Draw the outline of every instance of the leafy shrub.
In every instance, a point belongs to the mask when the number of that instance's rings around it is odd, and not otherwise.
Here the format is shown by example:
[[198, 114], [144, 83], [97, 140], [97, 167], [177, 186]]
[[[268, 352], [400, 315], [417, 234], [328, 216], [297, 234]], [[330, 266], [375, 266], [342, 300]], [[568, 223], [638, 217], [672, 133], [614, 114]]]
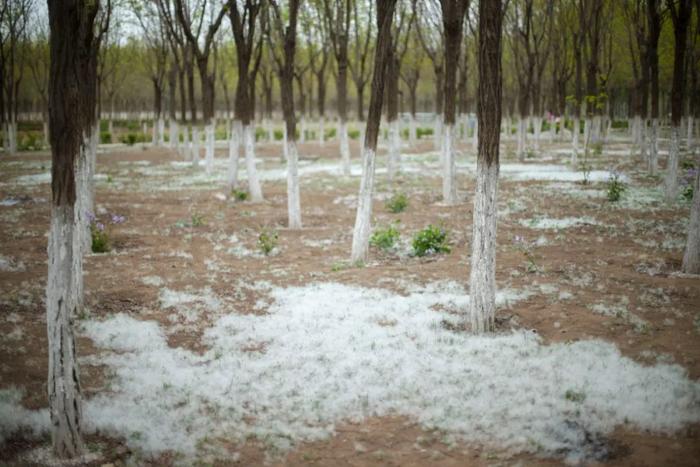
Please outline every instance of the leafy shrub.
[[384, 251], [389, 251], [394, 247], [399, 238], [399, 230], [393, 225], [389, 225], [388, 227], [375, 230], [370, 238], [369, 242], [371, 246], [378, 248]]
[[417, 136], [420, 140], [423, 136], [432, 136], [433, 134], [433, 128], [420, 128], [420, 126], [417, 130]]
[[275, 141], [279, 141], [283, 140], [284, 136], [284, 134], [283, 130], [274, 129], [273, 133]]
[[620, 180], [620, 176], [617, 172], [613, 172], [610, 177], [608, 182], [607, 195], [607, 199], [611, 202], [615, 202], [619, 201], [623, 193], [626, 189], [624, 183]]
[[399, 213], [404, 211], [408, 205], [408, 200], [407, 196], [403, 193], [396, 193], [387, 201], [386, 206], [389, 211], [393, 213]]
[[626, 120], [613, 120], [611, 124], [611, 128], [616, 129], [627, 129], [628, 127], [628, 121]]
[[43, 136], [35, 132], [25, 132], [23, 136], [21, 137], [18, 136], [17, 148], [19, 151], [38, 150], [43, 147]]
[[231, 193], [235, 200], [239, 201], [243, 201], [247, 200], [248, 196], [248, 193], [244, 191], [233, 189]]
[[265, 229], [259, 234], [258, 241], [258, 246], [263, 254], [267, 256], [272, 252], [277, 245], [278, 235], [277, 231]]
[[694, 195], [694, 183], [697, 173], [699, 169], [695, 169], [691, 162], [689, 169], [687, 168], [682, 178], [682, 184], [681, 193], [684, 199], [691, 201]]
[[326, 130], [325, 131], [325, 139], [331, 139], [336, 137], [337, 132], [336, 128], [332, 127]]
[[201, 227], [205, 225], [204, 217], [200, 214], [196, 213], [193, 213], [191, 217], [191, 226], [194, 227]]
[[421, 257], [427, 255], [441, 253], [449, 253], [451, 250], [447, 242], [448, 232], [442, 227], [434, 226], [432, 224], [417, 233], [413, 239], [412, 245], [415, 255]]
[[585, 160], [579, 164], [579, 169], [582, 171], [584, 179], [583, 180], [583, 184], [586, 185], [590, 182], [590, 174], [592, 170], [592, 165], [588, 163]]
[[101, 144], [110, 144], [112, 141], [112, 136], [110, 132], [106, 131], [102, 131], [100, 134], [100, 140]]
[[127, 133], [129, 134], [123, 135], [120, 139], [120, 141], [124, 144], [131, 146], [135, 144], [137, 139], [136, 134], [132, 133]]
[[594, 155], [602, 155], [603, 149], [603, 143], [601, 142], [598, 142], [591, 144], [591, 149]]
[[255, 132], [255, 138], [256, 142], [266, 140], [268, 135], [267, 130], [263, 128], [256, 127]]
[[354, 130], [348, 130], [348, 137], [353, 140], [358, 139], [359, 139], [360, 135], [360, 130], [352, 129]]

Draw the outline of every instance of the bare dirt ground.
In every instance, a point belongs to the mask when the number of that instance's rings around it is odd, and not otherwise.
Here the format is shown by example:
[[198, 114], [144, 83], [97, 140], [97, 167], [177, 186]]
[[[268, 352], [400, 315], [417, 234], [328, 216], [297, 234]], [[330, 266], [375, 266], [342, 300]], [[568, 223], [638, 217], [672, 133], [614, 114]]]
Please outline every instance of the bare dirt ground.
[[[174, 150], [137, 147], [111, 149], [98, 155], [97, 212], [124, 215], [127, 222], [108, 226], [112, 247], [111, 253], [87, 255], [85, 262], [86, 299], [90, 320], [122, 313], [172, 329], [167, 344], [203, 353], [207, 345], [199, 338], [219, 315], [204, 309], [195, 324], [159, 306], [159, 281], [143, 281], [144, 277], [159, 278], [174, 290], [210, 289], [241, 313], [261, 313], [259, 292], [239, 286], [264, 280], [276, 286], [303, 285], [320, 280], [397, 290], [401, 280], [422, 283], [447, 279], [468, 284], [474, 172], [460, 167], [459, 189], [465, 200], [455, 207], [440, 204], [440, 180], [431, 141], [404, 150], [404, 159], [417, 161], [391, 185], [380, 172], [373, 212], [375, 226], [398, 221], [402, 236], [408, 239], [425, 225], [441, 223], [450, 233], [452, 253], [425, 258], [372, 251], [370, 261], [360, 268], [348, 264], [359, 177], [343, 177], [332, 171], [301, 172], [303, 230], [286, 230], [286, 186], [284, 178], [263, 181], [264, 203], [228, 199], [223, 183], [195, 178], [205, 170], [171, 164], [182, 159]], [[499, 312], [499, 327], [533, 329], [546, 343], [598, 339], [614, 343], [624, 355], [648, 365], [669, 361], [683, 366], [693, 380], [700, 378], [700, 278], [679, 275], [689, 204], [665, 205], [654, 193], [661, 179], [645, 176], [641, 159], [622, 154], [630, 146], [612, 141], [601, 155], [592, 156], [594, 169], [618, 168], [634, 180], [621, 203], [610, 203], [605, 196], [605, 182], [571, 183], [503, 176], [500, 182], [497, 271], [498, 288], [540, 288], [540, 292]], [[28, 409], [46, 408], [47, 348], [43, 299], [46, 276], [46, 234], [49, 223], [49, 153], [29, 153], [0, 159], [0, 200], [17, 200], [15, 205], [0, 205], [0, 253], [6, 262], [0, 273], [0, 388], [17, 387], [24, 389], [23, 406]], [[446, 444], [438, 432], [426, 431], [407, 417], [374, 417], [361, 422], [341, 424], [330, 439], [303, 444], [271, 460], [256, 440], [231, 449], [238, 457], [212, 462], [217, 465], [445, 465], [559, 465], [563, 459], [529, 454], [512, 455], [496, 446]], [[609, 438], [610, 453], [600, 465], [700, 465], [700, 426], [692, 425], [670, 436], [619, 428]], [[125, 440], [90, 434], [88, 442], [99, 447], [100, 455], [91, 465], [125, 465], [133, 454]], [[0, 447], [0, 460], [9, 465], [32, 464], [23, 454], [47, 442], [16, 434]], [[337, 143], [299, 145], [303, 167], [339, 163]], [[81, 365], [82, 385], [87, 398], [106, 390], [110, 376], [103, 366]], [[542, 155], [527, 160], [525, 165], [566, 164], [569, 157], [556, 151], [567, 147], [565, 143], [543, 144]], [[527, 222], [540, 217], [594, 219], [565, 229], [537, 229]], [[260, 144], [256, 152], [268, 170], [282, 169], [280, 145]], [[258, 254], [257, 237], [264, 228], [278, 233], [278, 246], [271, 256]], [[408, 210], [397, 215], [387, 211], [384, 200], [395, 190], [408, 194]], [[101, 353], [89, 338], [80, 337], [77, 348], [82, 357]], [[154, 465], [168, 465], [177, 459], [166, 453], [154, 459], [136, 461]], [[229, 255], [216, 246], [229, 246], [231, 235], [236, 237], [238, 249]], [[515, 164], [509, 141], [501, 162]], [[352, 150], [355, 164], [360, 150], [353, 141]], [[473, 162], [470, 143], [462, 148]], [[216, 151], [223, 165], [224, 148]], [[386, 156], [380, 151], [380, 168]]]

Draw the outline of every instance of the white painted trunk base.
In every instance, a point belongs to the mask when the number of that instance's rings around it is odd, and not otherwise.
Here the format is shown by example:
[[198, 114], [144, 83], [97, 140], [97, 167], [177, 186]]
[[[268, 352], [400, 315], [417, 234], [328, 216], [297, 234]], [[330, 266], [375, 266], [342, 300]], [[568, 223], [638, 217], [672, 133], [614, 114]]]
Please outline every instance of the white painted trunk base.
[[476, 153], [478, 149], [478, 130], [479, 132], [478, 124], [478, 120], [475, 119], [472, 135], [472, 151]]
[[339, 124], [338, 132], [340, 139], [340, 145], [341, 159], [343, 175], [350, 176], [350, 158], [349, 139], [348, 134], [347, 121], [341, 120]]
[[579, 145], [580, 133], [580, 117], [575, 117], [573, 124], [573, 134], [572, 147], [573, 145], [571, 164], [575, 167], [578, 162]]
[[443, 126], [443, 158], [443, 176], [442, 181], [443, 201], [448, 204], [452, 205], [457, 203], [456, 171], [455, 142], [454, 127], [451, 123]]
[[434, 133], [433, 137], [434, 141], [434, 149], [442, 151], [442, 145], [443, 141], [442, 134], [443, 130], [442, 129], [443, 125], [442, 124], [442, 115], [438, 115], [435, 120], [434, 125]]
[[400, 169], [400, 145], [401, 147], [399, 122], [397, 119], [392, 121], [388, 122], [389, 130], [389, 152], [387, 162], [387, 167], [388, 177], [390, 181], [394, 180], [395, 175]]
[[193, 167], [198, 167], [200, 159], [200, 136], [198, 127], [192, 127], [192, 152], [191, 154]]
[[690, 274], [700, 274], [700, 172], [697, 172], [694, 182], [694, 194], [691, 206], [687, 240], [682, 263], [682, 272]]
[[658, 167], [658, 126], [659, 124], [658, 119], [652, 119], [651, 125], [651, 129], [649, 141], [649, 149], [648, 169], [649, 173], [653, 175], [656, 174]]
[[693, 145], [694, 123], [694, 118], [691, 114], [687, 119], [687, 134], [686, 138], [687, 142], [687, 147], [689, 152], [692, 152]]
[[534, 132], [534, 147], [535, 151], [539, 151], [540, 147], [541, 131], [542, 121], [542, 117], [537, 116], [533, 118]]
[[477, 168], [476, 189], [473, 214], [473, 229], [471, 263], [470, 282], [470, 317], [472, 332], [479, 333], [488, 332], [494, 330], [496, 284], [495, 280], [498, 178], [499, 166], [495, 164], [488, 167], [483, 161], [477, 160]]
[[52, 206], [48, 248], [48, 279], [46, 289], [47, 332], [49, 351], [48, 385], [48, 395], [52, 442], [55, 454], [63, 459], [81, 455], [84, 449], [82, 437], [82, 408], [81, 391], [73, 325], [73, 321], [80, 313], [80, 306], [82, 302], [82, 264], [81, 241], [74, 208], [70, 206]]
[[229, 192], [238, 188], [238, 177], [239, 155], [239, 149], [241, 145], [242, 137], [242, 122], [239, 120], [234, 120], [231, 125], [230, 133], [228, 143], [228, 156], [227, 179], [229, 190]]
[[250, 124], [243, 126], [243, 131], [245, 146], [245, 155], [247, 176], [248, 178], [249, 191], [252, 201], [257, 202], [263, 201], [263, 195], [257, 172], [255, 161], [255, 134], [254, 125]]
[[301, 229], [302, 225], [300, 201], [300, 193], [298, 171], [298, 153], [296, 143], [293, 139], [285, 141], [288, 147], [287, 170], [287, 187], [288, 209], [288, 227], [291, 229]]
[[174, 120], [169, 120], [169, 146], [172, 148], [179, 148], [179, 132], [178, 123]]
[[300, 122], [300, 138], [299, 142], [303, 144], [306, 142], [306, 119], [303, 117], [301, 117]]
[[674, 125], [671, 129], [671, 144], [665, 178], [664, 187], [665, 200], [669, 203], [674, 202], [678, 196], [679, 192], [678, 177], [678, 173], [680, 154], [680, 127]]
[[526, 136], [527, 126], [526, 119], [520, 117], [518, 118], [517, 139], [517, 147], [516, 151], [518, 160], [521, 162], [525, 160], [526, 144]]
[[372, 199], [374, 182], [375, 163], [376, 155], [374, 150], [365, 147], [362, 156], [362, 175], [358, 199], [356, 217], [353, 234], [351, 261], [354, 263], [366, 261], [369, 247], [369, 239], [371, 228]]
[[321, 147], [325, 147], [325, 119], [322, 117], [320, 117], [319, 124], [319, 143]]
[[213, 173], [214, 165], [214, 155], [215, 133], [215, 128], [214, 123], [210, 123], [210, 124], [206, 126], [205, 131], [206, 151], [205, 149], [206, 173], [209, 174]]

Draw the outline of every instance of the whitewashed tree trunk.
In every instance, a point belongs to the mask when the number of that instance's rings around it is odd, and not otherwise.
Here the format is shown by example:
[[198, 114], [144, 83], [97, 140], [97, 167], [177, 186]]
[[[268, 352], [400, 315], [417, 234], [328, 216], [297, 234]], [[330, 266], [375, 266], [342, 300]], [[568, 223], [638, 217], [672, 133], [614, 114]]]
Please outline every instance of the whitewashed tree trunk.
[[148, 125], [146, 121], [143, 121], [142, 124], [142, 133], [145, 135], [149, 134], [148, 133]]
[[115, 139], [114, 130], [113, 120], [111, 117], [108, 121], [108, 131], [110, 134], [111, 142], [116, 141], [118, 141]]
[[76, 223], [74, 207], [66, 204], [58, 206], [52, 204], [48, 249], [48, 280], [46, 288], [47, 323], [47, 333], [49, 348], [48, 393], [50, 413], [52, 442], [56, 453], [59, 457], [68, 458], [81, 455], [84, 448], [81, 434], [82, 404], [81, 390], [73, 329], [73, 320], [79, 315], [82, 302], [82, 262], [80, 225]]
[[196, 126], [192, 128], [192, 163], [193, 167], [198, 167], [200, 158], [200, 139], [199, 128]]
[[678, 180], [678, 173], [680, 150], [680, 127], [674, 124], [671, 129], [671, 144], [665, 178], [664, 188], [665, 200], [669, 203], [675, 201], [679, 193]]
[[228, 143], [228, 152], [229, 156], [228, 161], [227, 179], [229, 190], [229, 192], [238, 188], [238, 176], [239, 154], [239, 149], [241, 145], [242, 137], [242, 122], [239, 120], [233, 120]]
[[442, 119], [442, 115], [437, 115], [434, 124], [434, 149], [439, 150], [443, 153], [442, 145], [444, 141], [442, 133], [443, 131]]
[[401, 146], [399, 120], [394, 120], [388, 123], [389, 129], [389, 149], [387, 169], [389, 181], [393, 181], [397, 173], [400, 169], [400, 148]]
[[473, 215], [473, 231], [470, 280], [470, 313], [472, 332], [479, 333], [492, 330], [494, 326], [495, 310], [495, 265], [497, 222], [497, 206], [498, 176], [499, 168], [498, 164], [487, 165], [484, 161], [477, 160], [477, 176]]
[[291, 229], [301, 229], [302, 225], [300, 201], [300, 193], [298, 173], [298, 153], [296, 143], [293, 139], [289, 139], [285, 142], [288, 147], [287, 170], [287, 187], [288, 209], [288, 227]]
[[689, 152], [692, 152], [693, 144], [694, 121], [694, 118], [691, 114], [687, 119], [687, 147]]
[[325, 121], [324, 117], [320, 117], [319, 122], [319, 143], [321, 147], [325, 147]]
[[688, 235], [682, 263], [682, 272], [689, 274], [700, 274], [700, 171], [695, 175], [693, 196], [688, 227]]
[[161, 116], [158, 120], [158, 145], [160, 146], [164, 146], [165, 140], [165, 121]]
[[255, 160], [255, 139], [254, 124], [243, 125], [243, 130], [245, 145], [245, 150], [246, 168], [251, 199], [254, 202], [259, 202], [263, 201], [263, 195], [257, 172]]
[[583, 149], [584, 153], [587, 153], [589, 149], [589, 144], [591, 140], [592, 132], [592, 121], [590, 117], [586, 117], [585, 121], [584, 122], [584, 147]]
[[287, 143], [288, 139], [287, 128], [286, 130], [286, 125], [283, 125], [283, 139], [282, 143], [283, 147], [283, 157], [285, 161], [287, 161], [289, 156], [288, 154], [289, 148]]
[[418, 137], [417, 136], [417, 124], [416, 120], [414, 116], [411, 116], [409, 122], [409, 141], [411, 145], [415, 145], [417, 141]]
[[646, 118], [643, 118], [640, 123], [640, 156], [649, 166], [648, 155], [648, 149], [647, 145], [648, 133], [648, 122]]
[[456, 170], [455, 153], [455, 143], [454, 126], [450, 124], [443, 125], [443, 142], [442, 146], [443, 158], [443, 177], [442, 181], [443, 201], [449, 205], [457, 204]]
[[525, 146], [526, 124], [526, 119], [521, 116], [518, 117], [517, 140], [517, 157], [520, 162], [523, 162], [525, 159]]
[[205, 127], [205, 136], [206, 148], [205, 152], [206, 168], [206, 174], [213, 174], [214, 164], [214, 146], [215, 132], [214, 123], [212, 122]]
[[542, 121], [542, 117], [538, 116], [533, 117], [534, 133], [534, 147], [535, 151], [539, 151], [540, 147], [541, 129]]
[[48, 120], [44, 120], [43, 123], [43, 133], [44, 143], [47, 148], [50, 144], [49, 135], [49, 124]]
[[76, 198], [74, 208], [74, 218], [75, 230], [74, 234], [77, 240], [76, 247], [76, 254], [85, 254], [91, 251], [91, 243], [90, 223], [87, 215], [94, 215], [94, 210], [92, 206], [90, 189], [91, 143], [91, 138], [89, 134], [85, 134], [75, 164], [75, 186]]
[[353, 263], [361, 262], [366, 260], [368, 254], [371, 225], [372, 199], [374, 182], [375, 162], [376, 159], [374, 150], [364, 148], [362, 156], [362, 175], [358, 200], [358, 206], [354, 228], [353, 237], [351, 259]]
[[299, 142], [303, 145], [306, 141], [306, 119], [302, 116], [300, 119], [300, 135]]
[[580, 133], [580, 118], [575, 116], [573, 124], [573, 147], [571, 163], [575, 167], [578, 162], [579, 147]]
[[173, 119], [169, 120], [169, 146], [172, 148], [177, 148], [179, 145], [179, 140], [178, 135], [179, 137], [178, 125], [177, 121]]
[[342, 166], [343, 175], [348, 176], [350, 175], [350, 156], [349, 141], [347, 123], [346, 121], [340, 120], [339, 127], [338, 131], [340, 139], [340, 150], [341, 154]]
[[478, 121], [479, 120], [475, 119], [474, 124], [472, 138], [472, 151], [477, 152], [478, 148], [478, 132], [479, 130], [478, 125]]
[[658, 126], [659, 124], [658, 119], [652, 119], [651, 130], [649, 145], [649, 151], [648, 170], [650, 174], [655, 175], [658, 167]]

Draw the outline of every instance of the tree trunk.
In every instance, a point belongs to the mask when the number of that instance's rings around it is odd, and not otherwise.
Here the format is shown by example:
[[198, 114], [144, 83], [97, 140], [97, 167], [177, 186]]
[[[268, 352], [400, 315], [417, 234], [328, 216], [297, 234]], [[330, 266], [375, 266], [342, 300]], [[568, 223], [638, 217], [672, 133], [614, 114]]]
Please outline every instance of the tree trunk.
[[470, 282], [470, 317], [472, 332], [481, 333], [494, 330], [495, 308], [495, 277], [498, 179], [502, 86], [501, 55], [502, 0], [481, 0], [479, 4], [479, 36], [478, 59], [479, 73], [478, 116], [480, 131], [478, 146], [476, 194], [474, 199], [472, 248]]
[[396, 0], [385, 0], [377, 3], [377, 39], [368, 118], [366, 128], [362, 158], [362, 176], [358, 200], [357, 210], [353, 236], [351, 260], [353, 263], [365, 261], [368, 253], [372, 204], [372, 200], [377, 142], [379, 133], [385, 81], [385, 71], [391, 45], [391, 28]]
[[46, 291], [47, 331], [49, 351], [48, 394], [52, 441], [54, 452], [60, 458], [80, 456], [84, 449], [82, 437], [81, 391], [72, 319], [80, 315], [83, 295], [82, 244], [80, 211], [76, 204], [76, 165], [89, 148], [85, 143], [95, 124], [95, 103], [96, 45], [93, 29], [93, 23], [98, 7], [97, 3], [80, 0], [48, 0], [48, 8], [51, 39], [50, 48], [49, 111], [52, 160], [52, 194], [51, 223], [48, 246], [48, 278]]
[[238, 188], [238, 174], [239, 150], [242, 139], [242, 125], [241, 121], [236, 119], [232, 123], [228, 145], [229, 156], [227, 177], [229, 192], [230, 192]]

